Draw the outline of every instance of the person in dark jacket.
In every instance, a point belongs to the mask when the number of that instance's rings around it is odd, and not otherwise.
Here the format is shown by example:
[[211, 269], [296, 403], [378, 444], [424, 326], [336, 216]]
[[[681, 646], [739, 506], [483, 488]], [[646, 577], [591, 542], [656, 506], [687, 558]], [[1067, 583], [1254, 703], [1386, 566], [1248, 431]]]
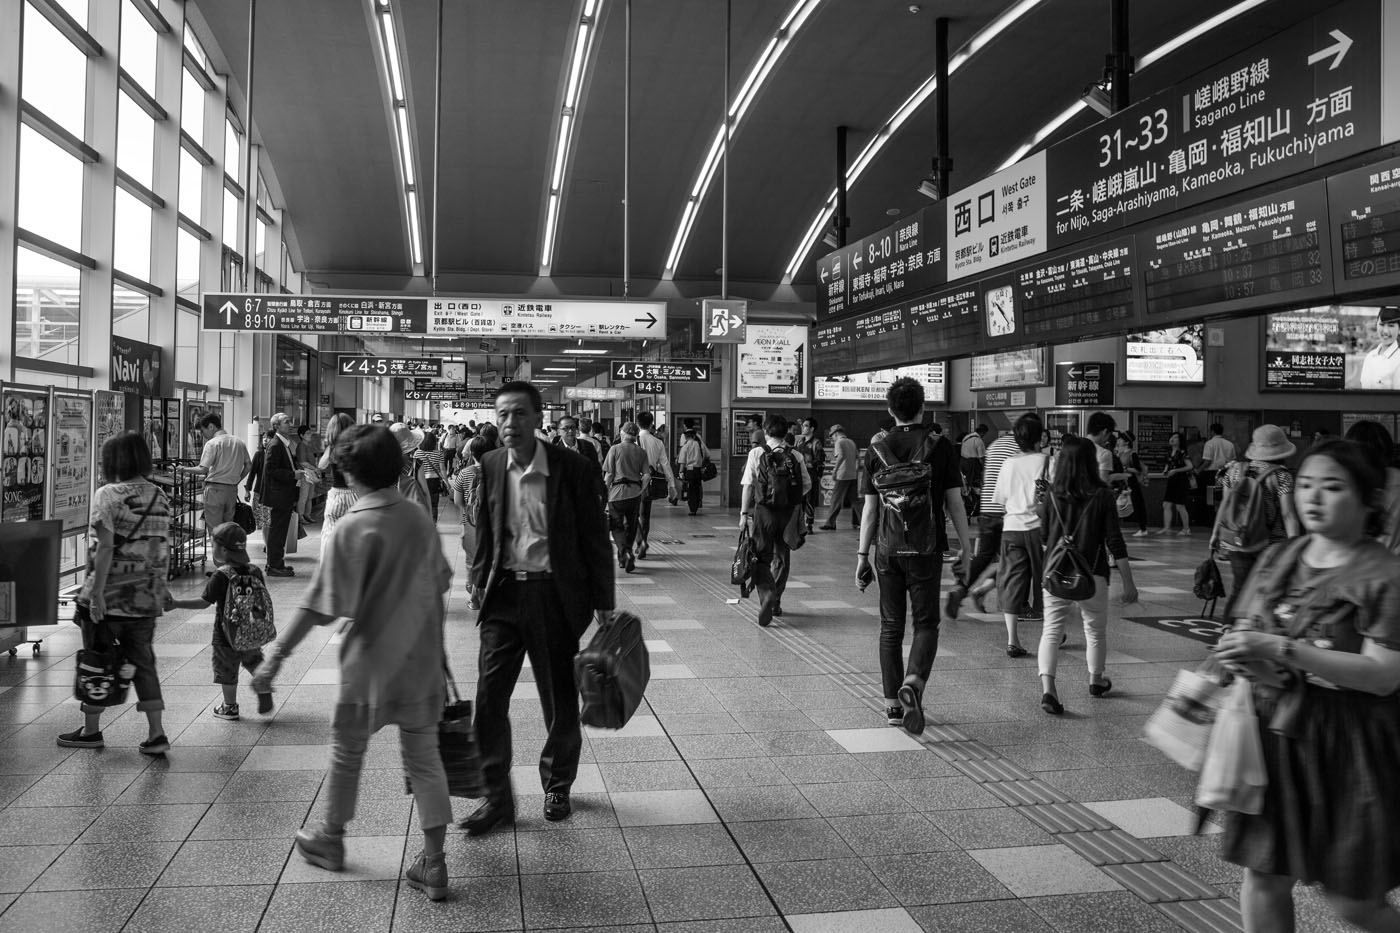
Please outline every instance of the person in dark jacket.
[[1066, 535], [1072, 536], [1076, 549], [1091, 566], [1096, 585], [1092, 597], [1074, 602], [1044, 590], [1044, 622], [1039, 650], [1039, 665], [1043, 694], [1041, 704], [1046, 713], [1063, 714], [1056, 685], [1058, 654], [1072, 606], [1078, 605], [1084, 625], [1090, 696], [1103, 698], [1113, 686], [1104, 673], [1107, 650], [1106, 636], [1108, 616], [1109, 570], [1107, 555], [1111, 554], [1122, 576], [1122, 598], [1124, 605], [1136, 602], [1138, 597], [1126, 548], [1119, 525], [1114, 494], [1100, 476], [1096, 443], [1086, 438], [1065, 437], [1058, 457], [1049, 495], [1038, 506], [1041, 524], [1044, 529], [1047, 556]]
[[298, 484], [293, 449], [295, 434], [291, 419], [284, 412], [273, 415], [271, 439], [264, 449], [258, 484], [261, 504], [269, 509], [269, 520], [263, 531], [266, 551], [265, 573], [269, 576], [284, 577], [294, 576], [294, 571], [285, 564], [286, 541], [292, 515], [298, 500]]

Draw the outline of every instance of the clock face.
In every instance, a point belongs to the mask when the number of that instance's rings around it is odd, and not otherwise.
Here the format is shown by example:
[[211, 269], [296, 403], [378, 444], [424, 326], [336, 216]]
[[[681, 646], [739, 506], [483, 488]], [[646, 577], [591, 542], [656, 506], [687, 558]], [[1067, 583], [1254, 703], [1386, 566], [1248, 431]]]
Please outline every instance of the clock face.
[[1016, 327], [1014, 307], [1013, 288], [1010, 284], [989, 290], [986, 294], [986, 315], [988, 335], [993, 337], [1004, 336], [1014, 333]]

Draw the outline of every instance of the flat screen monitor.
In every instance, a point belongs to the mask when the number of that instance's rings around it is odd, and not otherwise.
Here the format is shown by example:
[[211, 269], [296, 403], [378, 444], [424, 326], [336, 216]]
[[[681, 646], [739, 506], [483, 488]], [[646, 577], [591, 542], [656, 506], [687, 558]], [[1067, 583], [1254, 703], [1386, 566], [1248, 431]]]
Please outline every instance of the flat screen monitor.
[[1205, 381], [1204, 372], [1204, 324], [1189, 324], [1182, 326], [1165, 328], [1129, 335], [1125, 339], [1125, 382], [1132, 383], [1203, 385]]
[[1264, 318], [1262, 388], [1272, 390], [1375, 392], [1400, 392], [1400, 321], [1382, 322], [1380, 306], [1324, 305], [1269, 314]]

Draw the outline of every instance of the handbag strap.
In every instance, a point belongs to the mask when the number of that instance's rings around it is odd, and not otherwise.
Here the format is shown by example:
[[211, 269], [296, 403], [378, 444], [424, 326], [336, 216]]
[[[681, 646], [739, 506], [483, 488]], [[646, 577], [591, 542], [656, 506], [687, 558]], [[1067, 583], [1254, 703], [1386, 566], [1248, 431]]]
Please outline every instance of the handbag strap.
[[446, 684], [449, 687], [455, 702], [459, 703], [462, 702], [461, 696], [445, 656], [444, 655], [443, 667]]

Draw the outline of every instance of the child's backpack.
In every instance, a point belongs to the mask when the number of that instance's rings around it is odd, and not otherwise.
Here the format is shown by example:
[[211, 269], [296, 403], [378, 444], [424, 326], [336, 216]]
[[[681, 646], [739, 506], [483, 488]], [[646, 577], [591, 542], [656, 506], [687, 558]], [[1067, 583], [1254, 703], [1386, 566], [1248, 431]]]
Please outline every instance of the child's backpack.
[[756, 490], [757, 502], [772, 509], [783, 509], [795, 507], [802, 502], [802, 475], [796, 457], [784, 447], [765, 450], [760, 458], [756, 475]]
[[1263, 550], [1270, 544], [1270, 530], [1266, 508], [1267, 478], [1282, 468], [1272, 465], [1257, 476], [1250, 476], [1248, 466], [1244, 464], [1237, 481], [1229, 490], [1219, 510], [1217, 537], [1222, 551], [1250, 553]]
[[255, 568], [249, 568], [244, 573], [234, 569], [221, 570], [228, 578], [228, 586], [225, 596], [223, 614], [225, 633], [231, 646], [237, 651], [252, 651], [272, 642], [276, 637], [273, 607], [269, 591], [260, 572]]
[[927, 556], [936, 553], [938, 528], [935, 523], [932, 484], [932, 467], [927, 461], [935, 442], [926, 434], [908, 462], [897, 462], [885, 438], [872, 442], [871, 446], [882, 466], [870, 479], [883, 507], [879, 544], [882, 550], [893, 556]]

